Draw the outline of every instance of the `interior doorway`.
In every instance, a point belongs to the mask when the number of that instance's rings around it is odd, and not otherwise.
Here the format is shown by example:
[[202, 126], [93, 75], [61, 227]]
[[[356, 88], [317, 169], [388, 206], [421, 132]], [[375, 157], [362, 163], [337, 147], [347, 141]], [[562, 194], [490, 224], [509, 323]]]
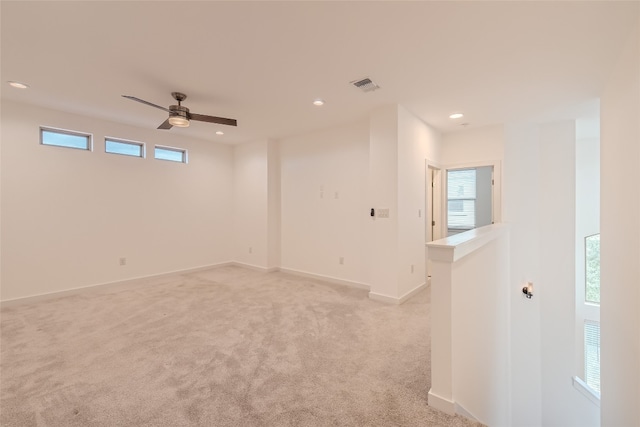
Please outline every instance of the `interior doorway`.
[[[444, 238], [442, 219], [442, 170], [435, 166], [427, 163], [426, 174], [426, 199], [425, 232], [425, 243]], [[426, 269], [427, 280], [430, 278], [431, 264], [427, 252]]]
[[425, 241], [429, 242], [440, 239], [444, 236], [442, 224], [442, 196], [441, 169], [429, 165], [427, 169], [427, 193], [426, 198], [427, 202], [426, 213], [426, 236]]

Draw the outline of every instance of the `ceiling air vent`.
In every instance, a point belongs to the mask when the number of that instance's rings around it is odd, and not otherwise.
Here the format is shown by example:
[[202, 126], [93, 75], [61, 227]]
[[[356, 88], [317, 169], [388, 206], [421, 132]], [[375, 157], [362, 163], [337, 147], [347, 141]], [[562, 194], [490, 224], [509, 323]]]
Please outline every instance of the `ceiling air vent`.
[[370, 92], [380, 88], [380, 86], [379, 86], [369, 78], [364, 78], [364, 79], [352, 81], [350, 83], [364, 92]]

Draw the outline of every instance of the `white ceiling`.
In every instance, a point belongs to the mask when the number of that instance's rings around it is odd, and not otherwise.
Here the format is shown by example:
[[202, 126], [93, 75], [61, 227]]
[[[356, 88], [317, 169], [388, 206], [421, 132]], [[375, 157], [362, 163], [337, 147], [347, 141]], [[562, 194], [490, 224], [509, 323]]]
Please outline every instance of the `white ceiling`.
[[[376, 106], [397, 102], [444, 133], [462, 128], [459, 123], [469, 122], [468, 128], [541, 116], [551, 111], [563, 111], [596, 98], [639, 13], [639, 2], [138, 2], [1, 2], [1, 97], [153, 129], [167, 118], [164, 112], [120, 97], [125, 93], [165, 106], [174, 103], [169, 92], [180, 91], [189, 95], [184, 104], [193, 112], [239, 119], [237, 128], [194, 122], [189, 129], [174, 128], [168, 131], [233, 144], [259, 138], [279, 138], [345, 123], [365, 116]], [[369, 76], [382, 88], [365, 94], [351, 86], [349, 81]], [[26, 81], [32, 88], [21, 91], [8, 87], [6, 80]], [[465, 119], [454, 121], [447, 117], [458, 110], [465, 113]], [[319, 96], [327, 102], [323, 107], [314, 107], [311, 102]], [[225, 130], [223, 137], [215, 135], [216, 130]]]

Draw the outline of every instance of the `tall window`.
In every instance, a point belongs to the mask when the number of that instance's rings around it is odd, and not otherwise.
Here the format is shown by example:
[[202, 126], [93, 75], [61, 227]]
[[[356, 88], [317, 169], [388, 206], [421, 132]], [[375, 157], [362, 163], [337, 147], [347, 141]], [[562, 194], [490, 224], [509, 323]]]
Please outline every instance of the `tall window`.
[[600, 393], [600, 323], [598, 322], [586, 320], [584, 324], [584, 345], [585, 371], [584, 376], [586, 384], [594, 390]]
[[[584, 325], [584, 379], [587, 385], [597, 392], [600, 392], [600, 328], [599, 315], [600, 293], [600, 234], [585, 237], [585, 304], [589, 305], [594, 310], [586, 310]], [[590, 311], [597, 311], [597, 316], [590, 315]]]
[[471, 169], [449, 170], [447, 176], [448, 229], [454, 233], [460, 231], [464, 231], [472, 229], [476, 227], [476, 169]]

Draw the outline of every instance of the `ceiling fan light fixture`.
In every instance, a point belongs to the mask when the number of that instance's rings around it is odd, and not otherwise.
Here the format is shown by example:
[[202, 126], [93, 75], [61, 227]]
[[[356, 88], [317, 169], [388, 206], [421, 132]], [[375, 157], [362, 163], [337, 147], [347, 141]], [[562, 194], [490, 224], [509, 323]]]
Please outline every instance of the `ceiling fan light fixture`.
[[13, 87], [16, 88], [21, 89], [25, 89], [29, 88], [29, 85], [26, 84], [21, 82], [13, 81], [8, 81], [8, 84]]
[[187, 118], [177, 115], [176, 116], [172, 116], [168, 118], [169, 123], [173, 126], [180, 127], [189, 127], [189, 121]]

